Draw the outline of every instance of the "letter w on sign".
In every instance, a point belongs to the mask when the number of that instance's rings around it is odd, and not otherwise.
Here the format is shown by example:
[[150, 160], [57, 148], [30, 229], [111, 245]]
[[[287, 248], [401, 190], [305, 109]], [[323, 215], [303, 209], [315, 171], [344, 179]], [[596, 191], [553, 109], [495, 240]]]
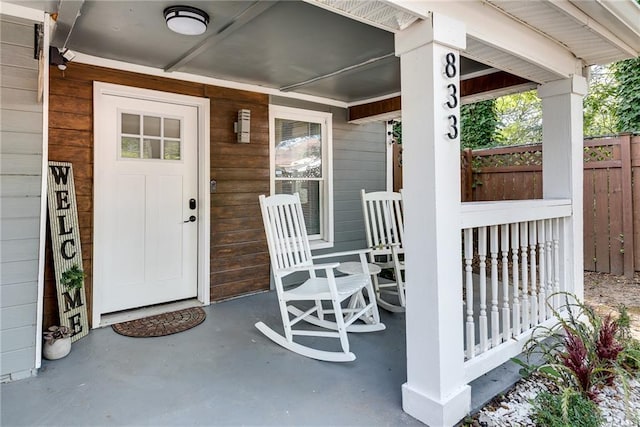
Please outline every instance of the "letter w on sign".
[[64, 272], [76, 265], [83, 271], [82, 255], [79, 228], [76, 197], [71, 163], [49, 161], [48, 166], [48, 203], [49, 221], [56, 282], [59, 314], [61, 325], [67, 326], [73, 330], [72, 341], [74, 342], [88, 334], [89, 329], [88, 322], [84, 281], [80, 289], [70, 289], [61, 283], [61, 278]]

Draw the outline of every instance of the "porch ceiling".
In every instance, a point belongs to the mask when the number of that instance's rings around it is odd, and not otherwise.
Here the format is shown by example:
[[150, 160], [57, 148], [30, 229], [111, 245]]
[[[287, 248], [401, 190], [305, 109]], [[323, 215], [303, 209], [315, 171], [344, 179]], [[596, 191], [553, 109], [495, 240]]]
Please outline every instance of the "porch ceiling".
[[[397, 94], [400, 90], [399, 60], [394, 56], [394, 33], [434, 11], [461, 18], [471, 12], [474, 21], [483, 21], [475, 12], [491, 11], [493, 15], [531, 32], [539, 41], [561, 46], [569, 63], [574, 57], [584, 64], [605, 63], [639, 54], [640, 48], [640, 24], [620, 17], [628, 9], [640, 15], [640, 8], [628, 0], [612, 5], [612, 0], [543, 2], [492, 0], [469, 2], [410, 2], [399, 0], [371, 1], [340, 0], [272, 1], [128, 1], [70, 0], [50, 1], [8, 0], [8, 2], [59, 13], [52, 44], [91, 56], [161, 69], [169, 72], [176, 71], [336, 100], [349, 104]], [[557, 71], [534, 64], [531, 58], [515, 55], [503, 47], [478, 37], [478, 32], [470, 31], [461, 67], [462, 80], [503, 70], [534, 82], [541, 83], [562, 77]], [[209, 28], [202, 36], [182, 36], [168, 30], [163, 19], [163, 9], [178, 3], [186, 3], [206, 11], [211, 17]], [[467, 22], [468, 28], [474, 27], [476, 22]]]
[[[502, 0], [487, 0], [493, 5], [508, 14], [526, 23], [548, 37], [567, 47], [577, 58], [583, 60], [586, 65], [601, 64], [618, 60], [622, 51], [635, 56], [640, 49], [640, 38], [632, 36], [630, 30], [620, 23], [610, 30], [593, 18], [603, 18], [611, 13], [603, 6], [598, 10], [590, 1], [559, 1], [541, 2]], [[640, 17], [637, 16], [638, 24], [640, 24]], [[594, 17], [589, 16], [590, 12]]]

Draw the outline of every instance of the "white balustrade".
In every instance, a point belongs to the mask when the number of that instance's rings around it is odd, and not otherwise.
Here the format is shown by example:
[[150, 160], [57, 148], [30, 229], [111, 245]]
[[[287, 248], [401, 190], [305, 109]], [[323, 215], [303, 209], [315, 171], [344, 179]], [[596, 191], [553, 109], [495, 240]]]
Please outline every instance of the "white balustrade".
[[[468, 361], [530, 333], [537, 325], [544, 322], [553, 315], [546, 306], [548, 296], [561, 291], [572, 291], [571, 286], [561, 280], [560, 256], [562, 230], [565, 219], [571, 215], [571, 204], [566, 200], [530, 200], [524, 201], [466, 203], [462, 205], [462, 225], [464, 276], [465, 357]], [[555, 309], [559, 306], [559, 297], [550, 302]], [[487, 256], [490, 265], [487, 269]]]

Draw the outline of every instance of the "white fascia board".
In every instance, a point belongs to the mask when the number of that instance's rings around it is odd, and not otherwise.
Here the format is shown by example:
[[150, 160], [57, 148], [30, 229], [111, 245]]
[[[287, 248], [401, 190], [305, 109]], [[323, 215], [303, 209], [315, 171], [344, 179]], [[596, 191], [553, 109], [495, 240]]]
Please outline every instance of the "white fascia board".
[[45, 18], [45, 12], [41, 10], [31, 8], [18, 5], [12, 3], [0, 2], [0, 14], [12, 16], [26, 19], [39, 22], [44, 22]]
[[401, 116], [401, 110], [393, 111], [376, 115], [370, 116], [364, 118], [352, 120], [348, 121], [348, 123], [353, 124], [364, 124], [374, 122], [382, 121], [387, 122], [391, 120], [400, 120]]
[[381, 101], [393, 98], [401, 95], [401, 92], [396, 92], [389, 94], [372, 98], [363, 100], [356, 101], [348, 103], [348, 107], [350, 107], [357, 106], [374, 102]]
[[567, 49], [559, 43], [524, 23], [514, 19], [488, 3], [477, 1], [439, 1], [415, 2], [404, 0], [386, 0], [408, 11], [427, 17], [429, 12], [436, 12], [456, 19], [465, 23], [467, 35], [475, 38], [490, 46], [513, 55], [553, 73], [562, 79], [574, 74], [580, 74], [583, 64]]
[[[579, 9], [567, 0], [557, 0], [549, 2], [549, 4], [567, 16], [584, 26], [622, 51], [632, 56], [638, 56], [638, 51], [626, 43], [606, 27], [593, 19]], [[638, 6], [639, 11], [636, 12], [638, 22], [640, 25], [640, 6]]]
[[[283, 92], [278, 89], [220, 79], [181, 72], [167, 72], [162, 69], [140, 65], [98, 57], [77, 52], [73, 62], [127, 71], [171, 79], [198, 83], [265, 94], [306, 101], [343, 108], [348, 108], [348, 103], [343, 101], [327, 98], [290, 92]], [[72, 67], [74, 63], [70, 63], [68, 66]]]

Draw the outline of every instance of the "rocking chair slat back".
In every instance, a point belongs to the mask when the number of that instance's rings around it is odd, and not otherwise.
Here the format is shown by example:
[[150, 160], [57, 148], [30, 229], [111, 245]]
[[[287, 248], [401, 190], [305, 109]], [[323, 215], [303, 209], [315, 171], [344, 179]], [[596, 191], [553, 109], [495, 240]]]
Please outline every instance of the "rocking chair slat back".
[[384, 192], [377, 192], [365, 193], [363, 189], [361, 192], [362, 196], [363, 210], [365, 218], [365, 223], [367, 243], [373, 250], [373, 255], [379, 255], [390, 254], [390, 245], [396, 245], [398, 252], [403, 254], [402, 243], [404, 237], [403, 214], [402, 197], [400, 193]]
[[[386, 191], [366, 193], [361, 189], [361, 194], [367, 242], [371, 250], [369, 254], [370, 262], [376, 264], [382, 269], [393, 269], [394, 284], [380, 283], [377, 276], [373, 276], [379, 306], [391, 311], [403, 311], [405, 306], [404, 280], [402, 276], [404, 268], [404, 249], [402, 245], [404, 236], [404, 222], [402, 200], [402, 193], [386, 192]], [[386, 300], [382, 296], [396, 298], [397, 303]]]
[[260, 195], [260, 200], [264, 207], [263, 220], [273, 267], [275, 275], [280, 270], [302, 265], [312, 265], [310, 248], [307, 236], [303, 213], [300, 207], [299, 197], [297, 193], [293, 195], [279, 195], [273, 196], [268, 199]]

